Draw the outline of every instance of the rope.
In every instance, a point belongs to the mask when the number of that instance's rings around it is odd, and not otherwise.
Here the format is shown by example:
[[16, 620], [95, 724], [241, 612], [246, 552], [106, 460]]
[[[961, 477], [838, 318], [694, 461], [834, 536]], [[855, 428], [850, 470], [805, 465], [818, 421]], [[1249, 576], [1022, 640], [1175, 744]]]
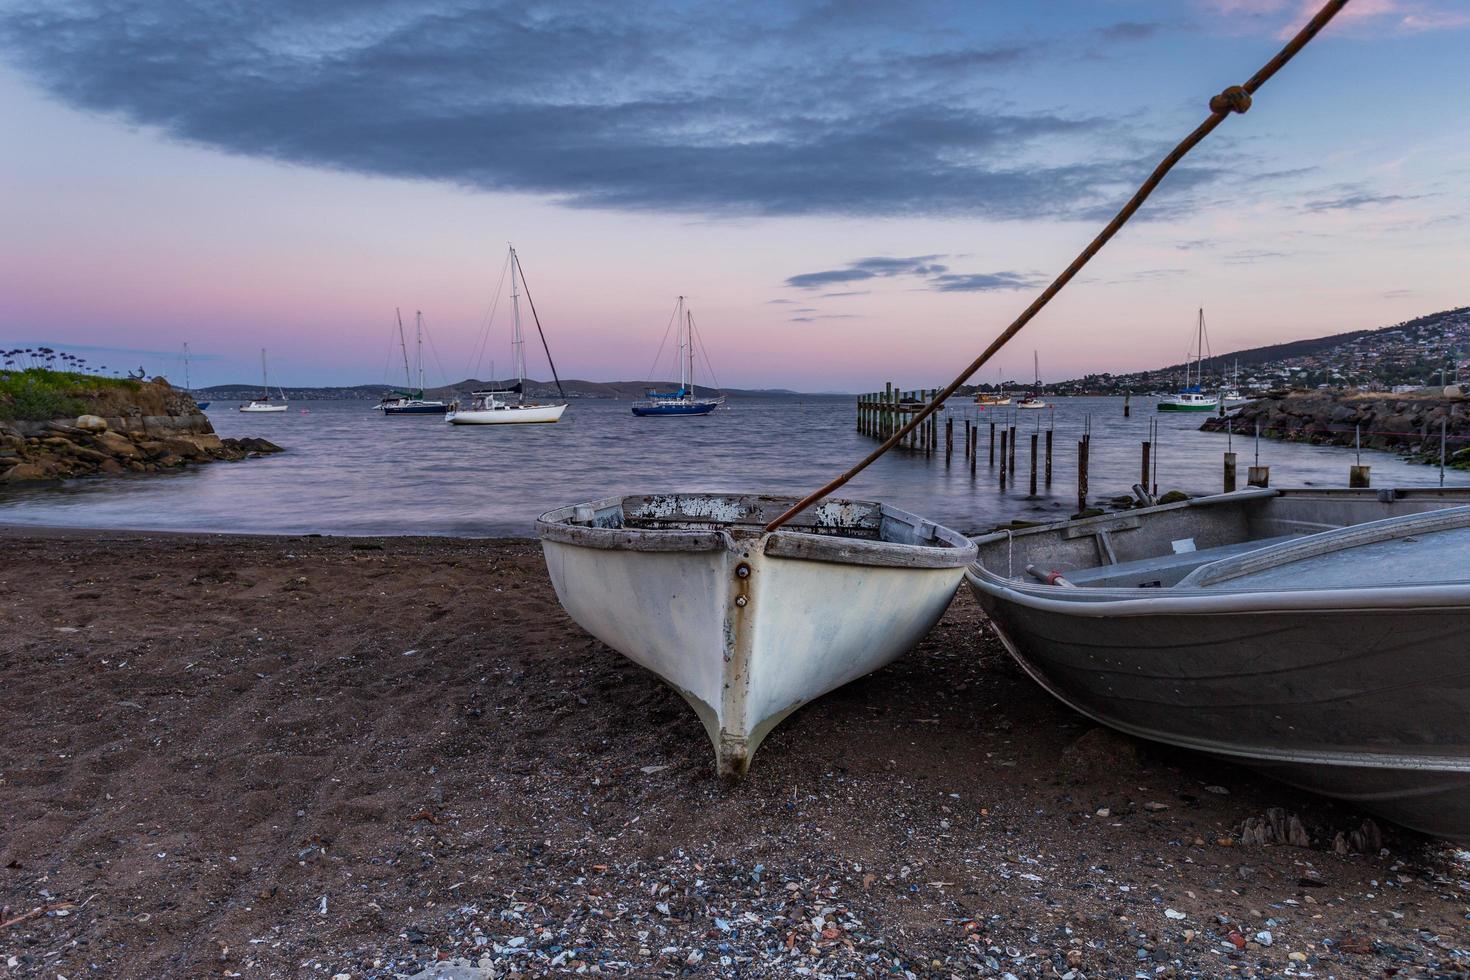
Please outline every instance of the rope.
[[932, 401], [858, 464], [824, 486], [803, 498], [765, 527], [766, 533], [778, 529], [803, 510], [838, 490], [924, 423], [962, 385], [1037, 315], [1117, 233], [1139, 209], [1173, 167], [1232, 113], [1243, 113], [1250, 107], [1252, 95], [1285, 65], [1345, 7], [1349, 0], [1328, 0], [1313, 18], [1265, 65], [1241, 86], [1231, 86], [1210, 100], [1210, 115], [1163, 159], [1124, 206], [1059, 276], [953, 381]]

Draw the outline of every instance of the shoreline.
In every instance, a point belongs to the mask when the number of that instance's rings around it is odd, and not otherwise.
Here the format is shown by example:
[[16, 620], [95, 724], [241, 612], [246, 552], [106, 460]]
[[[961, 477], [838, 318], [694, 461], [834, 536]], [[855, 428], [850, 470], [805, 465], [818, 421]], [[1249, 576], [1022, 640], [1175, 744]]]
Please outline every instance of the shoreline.
[[[1222, 762], [1114, 736], [1050, 700], [1005, 655], [966, 593], [918, 647], [891, 665], [803, 707], [770, 736], [745, 782], [717, 779], [707, 738], [689, 706], [656, 679], [584, 634], [559, 609], [536, 542], [524, 539], [356, 538], [20, 529], [9, 525], [0, 576], [0, 723], [10, 735], [0, 781], [0, 902], [12, 916], [66, 902], [0, 933], [0, 958], [16, 976], [350, 975], [356, 980], [411, 976], [444, 957], [531, 976], [585, 967], [622, 975], [772, 977], [897, 969], [919, 975], [1130, 976], [1141, 966], [1170, 975], [1271, 972], [1305, 964], [1340, 977], [1381, 976], [1384, 969], [1465, 969], [1463, 867], [1441, 844], [1385, 825], [1382, 853], [1333, 854], [1332, 835], [1363, 828], [1363, 814]], [[1299, 817], [1310, 847], [1247, 845], [1241, 829], [1278, 813]]]

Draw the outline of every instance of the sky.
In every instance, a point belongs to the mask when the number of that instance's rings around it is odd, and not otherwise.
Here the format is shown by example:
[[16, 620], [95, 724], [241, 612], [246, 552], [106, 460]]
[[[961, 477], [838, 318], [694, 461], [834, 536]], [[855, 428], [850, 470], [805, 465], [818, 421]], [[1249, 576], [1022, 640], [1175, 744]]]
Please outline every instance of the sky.
[[[1165, 151], [1206, 116], [1208, 97], [1255, 72], [1315, 5], [1303, 0], [982, 0], [500, 3], [484, 0], [0, 0], [0, 348], [43, 344], [177, 379], [185, 341], [194, 385], [252, 381], [267, 347], [273, 382], [291, 385], [377, 383], [394, 378], [395, 310], [424, 313], [430, 384], [510, 370], [510, 317], [500, 279], [513, 241], [562, 376], [606, 381], [650, 378], [678, 294], [686, 295], [720, 384], [837, 392], [941, 385], [983, 348], [1092, 237]], [[1470, 81], [1470, 1], [1353, 0], [1337, 22], [1174, 172], [1132, 225], [998, 357], [1007, 378], [1028, 378], [1034, 350], [1045, 380], [1145, 369], [1183, 360], [1202, 306], [1215, 352], [1383, 325], [1470, 302], [1470, 129], [1461, 124]], [[544, 356], [528, 347], [529, 375], [547, 378]]]

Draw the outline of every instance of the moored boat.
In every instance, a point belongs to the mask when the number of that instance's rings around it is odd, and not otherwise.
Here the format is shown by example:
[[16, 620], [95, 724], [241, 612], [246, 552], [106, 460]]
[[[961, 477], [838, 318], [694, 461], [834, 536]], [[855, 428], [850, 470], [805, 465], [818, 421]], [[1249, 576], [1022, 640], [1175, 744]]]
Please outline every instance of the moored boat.
[[416, 329], [416, 345], [418, 369], [418, 390], [413, 389], [406, 346], [406, 340], [400, 311], [396, 308], [397, 327], [405, 372], [405, 390], [395, 391], [383, 397], [375, 408], [383, 412], [385, 416], [396, 415], [443, 416], [449, 409], [449, 405], [441, 400], [425, 398], [424, 367], [422, 354], [423, 340], [423, 320], [421, 311], [416, 311], [415, 323]]
[[587, 632], [663, 679], [692, 705], [713, 743], [721, 774], [744, 775], [759, 744], [779, 722], [808, 701], [886, 665], [918, 641], [944, 613], [975, 550], [959, 533], [877, 502], [830, 500], [808, 509], [780, 530], [766, 534], [762, 527], [794, 502], [783, 498], [715, 493], [681, 493], [609, 498], [550, 511], [536, 522], [550, 575], [562, 606]]
[[283, 389], [278, 388], [281, 400], [277, 402], [273, 401], [269, 390], [266, 357], [266, 350], [261, 348], [262, 380], [263, 393], [261, 398], [252, 400], [238, 408], [239, 413], [283, 413], [287, 411], [288, 405]]
[[1041, 383], [1039, 377], [1039, 355], [1033, 350], [1034, 370], [1034, 385], [1032, 391], [1016, 401], [1014, 408], [1020, 410], [1039, 410], [1052, 407], [1041, 396]]
[[980, 556], [966, 578], [1014, 658], [1049, 692], [1083, 714], [1129, 734], [1222, 756], [1301, 787], [1344, 799], [1411, 828], [1460, 841], [1470, 840], [1470, 676], [1463, 667], [1464, 638], [1470, 631], [1470, 490], [1250, 490], [976, 538]]
[[1217, 393], [1212, 395], [1205, 392], [1203, 386], [1203, 358], [1206, 340], [1203, 309], [1201, 307], [1198, 318], [1198, 334], [1193, 373], [1187, 356], [1185, 363], [1186, 370], [1185, 383], [1178, 391], [1160, 395], [1157, 404], [1157, 412], [1215, 412], [1221, 407], [1221, 396]]
[[[527, 401], [525, 395], [526, 369], [519, 299], [521, 287], [525, 285], [523, 272], [515, 249], [512, 245], [508, 250], [507, 267], [511, 282], [512, 328], [512, 350], [517, 372], [517, 383], [510, 389], [494, 389], [472, 392], [469, 403], [463, 405], [457, 400], [450, 405], [444, 420], [455, 425], [557, 423], [569, 405], [564, 401], [551, 403]], [[527, 300], [559, 392], [565, 397], [534, 303], [526, 286]]]
[[646, 390], [644, 399], [633, 403], [631, 410], [636, 417], [690, 417], [708, 415], [726, 402], [723, 396], [699, 396], [694, 383], [696, 333], [692, 313], [685, 305], [685, 297], [681, 295], [677, 301], [674, 318], [678, 331], [677, 338], [680, 379], [678, 390], [674, 392], [658, 392], [652, 389]]

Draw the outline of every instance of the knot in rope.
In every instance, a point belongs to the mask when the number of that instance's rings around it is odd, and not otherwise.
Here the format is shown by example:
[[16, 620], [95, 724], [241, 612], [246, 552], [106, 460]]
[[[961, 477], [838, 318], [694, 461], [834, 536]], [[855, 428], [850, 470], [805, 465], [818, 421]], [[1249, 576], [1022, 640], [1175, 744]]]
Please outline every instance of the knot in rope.
[[1244, 87], [1237, 85], [1227, 88], [1210, 99], [1209, 106], [1212, 113], [1225, 113], [1229, 112], [1244, 113], [1251, 107], [1252, 101], [1251, 95]]

